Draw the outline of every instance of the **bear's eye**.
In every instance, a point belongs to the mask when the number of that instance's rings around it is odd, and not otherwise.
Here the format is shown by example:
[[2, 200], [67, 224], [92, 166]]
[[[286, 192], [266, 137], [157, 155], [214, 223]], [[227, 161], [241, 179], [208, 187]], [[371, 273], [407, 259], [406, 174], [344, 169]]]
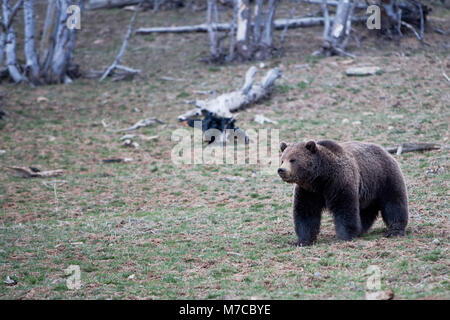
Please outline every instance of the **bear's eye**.
[[289, 159], [291, 160], [288, 162], [293, 163], [295, 162], [295, 159]]

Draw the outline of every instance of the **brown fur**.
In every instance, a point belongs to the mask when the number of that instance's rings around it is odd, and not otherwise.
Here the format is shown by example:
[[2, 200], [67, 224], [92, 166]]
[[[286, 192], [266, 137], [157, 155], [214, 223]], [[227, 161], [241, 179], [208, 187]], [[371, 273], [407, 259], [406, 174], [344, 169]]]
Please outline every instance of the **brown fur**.
[[285, 142], [280, 144], [282, 152], [281, 163], [278, 173], [284, 181], [295, 184], [293, 204], [295, 229], [297, 233], [299, 245], [309, 245], [315, 240], [319, 231], [321, 213], [326, 207], [333, 213], [338, 239], [349, 240], [368, 231], [380, 211], [388, 229], [387, 236], [404, 235], [408, 219], [407, 192], [402, 173], [395, 159], [378, 145], [358, 142], [348, 142], [340, 144], [333, 141], [326, 140], [317, 142], [311, 141], [304, 143], [296, 143], [288, 146]]

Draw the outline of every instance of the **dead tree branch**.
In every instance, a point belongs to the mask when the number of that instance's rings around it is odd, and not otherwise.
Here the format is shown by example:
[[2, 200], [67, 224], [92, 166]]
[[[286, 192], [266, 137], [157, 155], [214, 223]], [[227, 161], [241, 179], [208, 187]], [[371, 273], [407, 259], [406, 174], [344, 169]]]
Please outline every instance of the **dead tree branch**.
[[195, 104], [197, 108], [189, 111], [183, 114], [178, 117], [179, 121], [185, 121], [197, 116], [199, 116], [203, 113], [207, 112], [217, 117], [224, 118], [232, 118], [232, 113], [253, 103], [257, 102], [271, 93], [274, 87], [275, 80], [281, 77], [282, 73], [278, 68], [271, 69], [259, 83], [254, 83], [254, 77], [258, 69], [253, 66], [247, 71], [243, 87], [239, 90], [223, 94], [217, 97], [207, 101], [197, 100]]
[[[118, 54], [113, 62], [107, 69], [99, 81], [103, 81], [119, 64], [124, 53], [126, 49], [128, 41], [131, 35], [134, 28], [135, 21], [137, 14], [139, 10], [136, 10], [133, 14], [129, 24], [129, 26], [125, 37], [120, 50]], [[138, 5], [138, 9], [141, 7], [144, 0], [141, 0]], [[132, 69], [135, 71], [134, 74], [139, 72], [137, 70]]]
[[[195, 32], [204, 33], [208, 32], [208, 28], [207, 24], [198, 24], [200, 25], [184, 26], [159, 27], [141, 28], [136, 29], [135, 33], [140, 35], [155, 33], [191, 33]], [[282, 30], [287, 27], [288, 28], [312, 27], [321, 25], [325, 22], [323, 17], [311, 17], [307, 18], [287, 19], [274, 19], [274, 30]], [[218, 23], [216, 24], [212, 24], [212, 27], [217, 31], [230, 31], [235, 25], [228, 23]], [[362, 17], [354, 17], [352, 21], [365, 21], [366, 18]], [[330, 22], [334, 22], [334, 17], [330, 16]]]
[[437, 144], [431, 143], [403, 143], [399, 145], [394, 147], [389, 147], [385, 149], [390, 153], [394, 154], [398, 154], [412, 152], [419, 152], [424, 151], [439, 150], [440, 148], [441, 147]]

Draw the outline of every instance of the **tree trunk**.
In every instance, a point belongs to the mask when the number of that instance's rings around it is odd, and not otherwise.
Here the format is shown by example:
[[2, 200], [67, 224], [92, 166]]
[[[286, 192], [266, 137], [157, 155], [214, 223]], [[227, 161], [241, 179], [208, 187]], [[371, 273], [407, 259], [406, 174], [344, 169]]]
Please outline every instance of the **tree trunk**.
[[216, 7], [216, 0], [208, 0], [207, 7], [207, 19], [208, 32], [210, 43], [210, 51], [211, 57], [214, 61], [215, 60], [219, 59], [220, 53], [220, 49], [218, 46], [217, 32], [213, 26], [213, 12], [215, 11]]
[[237, 54], [243, 59], [246, 60], [251, 58], [252, 51], [249, 34], [250, 34], [251, 18], [251, 10], [249, 0], [235, 0], [235, 4], [238, 8], [237, 21], [236, 47]]
[[6, 28], [6, 43], [5, 47], [6, 59], [6, 66], [10, 75], [14, 82], [18, 83], [27, 80], [21, 72], [18, 65], [15, 51], [16, 47], [16, 38], [14, 29], [13, 25], [7, 26], [13, 17], [10, 4], [10, 0], [3, 0], [2, 4], [3, 16], [3, 20]]
[[46, 16], [44, 26], [43, 33], [40, 41], [39, 56], [39, 62], [43, 69], [48, 69], [53, 53], [54, 43], [54, 35], [57, 23], [57, 16], [58, 12], [55, 0], [48, 0]]
[[273, 41], [274, 19], [276, 10], [277, 0], [269, 0], [267, 13], [264, 25], [265, 26], [263, 34], [259, 45], [256, 53], [255, 54], [255, 58], [258, 60], [262, 60], [272, 57]]
[[34, 0], [24, 0], [24, 19], [25, 39], [24, 48], [26, 60], [25, 73], [28, 79], [34, 83], [39, 83], [39, 74], [40, 72], [38, 60], [35, 48], [35, 32], [34, 9]]
[[69, 30], [66, 24], [68, 15], [67, 17], [68, 0], [57, 0], [58, 15], [57, 16], [58, 25], [56, 27], [55, 34], [55, 38], [54, 51], [50, 61], [51, 61], [49, 68], [47, 70], [46, 78], [49, 83], [60, 83], [64, 82], [66, 72], [68, 64], [68, 58], [69, 56], [67, 48], [69, 48], [69, 44], [71, 40], [71, 34], [75, 30]]
[[3, 64], [3, 60], [5, 48], [6, 42], [6, 34], [5, 32], [1, 32], [0, 35], [0, 70]]
[[[326, 55], [326, 56], [338, 54], [344, 54], [349, 55], [344, 50], [348, 40], [350, 34], [351, 28], [351, 21], [355, 4], [355, 2], [352, 3], [350, 0], [340, 0], [337, 7], [336, 14], [330, 29], [328, 30], [328, 25], [329, 24], [325, 23], [325, 29], [322, 49], [322, 53]], [[328, 16], [328, 12], [326, 7], [326, 3], [322, 3], [322, 8], [324, 12], [324, 17]]]
[[254, 22], [253, 29], [253, 39], [255, 42], [259, 42], [261, 38], [261, 32], [262, 34], [261, 26], [262, 18], [263, 4], [263, 0], [257, 0], [255, 6]]

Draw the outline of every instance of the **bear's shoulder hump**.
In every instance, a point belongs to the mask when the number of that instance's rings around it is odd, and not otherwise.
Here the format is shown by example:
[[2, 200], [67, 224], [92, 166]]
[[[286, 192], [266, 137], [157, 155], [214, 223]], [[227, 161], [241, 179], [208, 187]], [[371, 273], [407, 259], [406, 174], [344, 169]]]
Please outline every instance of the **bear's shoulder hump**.
[[322, 140], [317, 142], [317, 144], [318, 144], [325, 147], [334, 153], [339, 153], [343, 152], [343, 148], [336, 142], [331, 140]]

